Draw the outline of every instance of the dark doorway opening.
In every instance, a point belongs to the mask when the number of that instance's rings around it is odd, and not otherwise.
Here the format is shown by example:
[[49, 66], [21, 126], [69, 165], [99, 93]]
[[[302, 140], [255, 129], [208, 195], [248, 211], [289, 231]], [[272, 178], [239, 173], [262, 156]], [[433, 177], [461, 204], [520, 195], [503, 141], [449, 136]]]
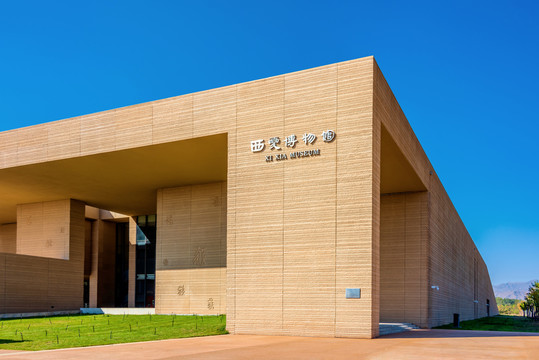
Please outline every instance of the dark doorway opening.
[[460, 315], [456, 313], [454, 313], [453, 316], [453, 327], [458, 328], [460, 327]]
[[129, 272], [129, 223], [116, 223], [116, 245], [115, 268], [115, 290], [114, 303], [115, 307], [128, 307], [128, 294]]
[[156, 246], [156, 215], [148, 215], [146, 216], [137, 216], [137, 222], [136, 245], [136, 274], [135, 303], [135, 307], [155, 307], [155, 272]]
[[83, 294], [83, 303], [85, 308], [88, 308], [89, 306], [89, 277], [87, 276], [86, 275], [84, 279]]

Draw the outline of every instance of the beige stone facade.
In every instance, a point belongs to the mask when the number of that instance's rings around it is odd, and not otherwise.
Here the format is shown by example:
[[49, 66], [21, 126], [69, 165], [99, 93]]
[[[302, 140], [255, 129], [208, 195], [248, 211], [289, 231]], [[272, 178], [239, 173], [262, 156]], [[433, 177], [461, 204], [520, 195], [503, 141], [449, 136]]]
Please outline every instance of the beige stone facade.
[[[77, 308], [83, 306], [83, 281], [89, 282], [89, 306], [104, 306], [115, 301], [113, 292], [119, 285], [112, 275], [119, 267], [114, 245], [124, 228], [129, 232], [127, 288], [128, 306], [135, 306], [137, 229], [136, 216], [155, 215], [155, 307], [158, 314], [227, 314], [227, 329], [232, 333], [372, 338], [378, 336], [379, 322], [410, 322], [425, 328], [451, 322], [455, 313], [462, 320], [486, 316], [488, 299], [491, 315], [498, 313], [487, 268], [372, 56], [236, 85], [0, 133], [0, 313]], [[347, 289], [360, 289], [360, 298], [346, 298]], [[330, 131], [336, 136], [323, 138]]]

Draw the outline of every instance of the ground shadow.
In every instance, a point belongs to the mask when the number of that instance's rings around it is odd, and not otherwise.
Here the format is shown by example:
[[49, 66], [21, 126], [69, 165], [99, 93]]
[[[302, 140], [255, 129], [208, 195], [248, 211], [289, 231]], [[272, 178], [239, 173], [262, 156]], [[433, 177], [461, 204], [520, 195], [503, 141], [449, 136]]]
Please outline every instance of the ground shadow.
[[491, 337], [511, 337], [532, 336], [539, 337], [539, 332], [519, 332], [497, 331], [490, 331], [447, 329], [418, 329], [414, 330], [391, 334], [381, 336], [377, 339], [414, 338], [471, 338], [476, 337], [480, 338]]
[[0, 339], [0, 345], [3, 344], [20, 343], [24, 342], [28, 342], [30, 340], [16, 340], [4, 339]]

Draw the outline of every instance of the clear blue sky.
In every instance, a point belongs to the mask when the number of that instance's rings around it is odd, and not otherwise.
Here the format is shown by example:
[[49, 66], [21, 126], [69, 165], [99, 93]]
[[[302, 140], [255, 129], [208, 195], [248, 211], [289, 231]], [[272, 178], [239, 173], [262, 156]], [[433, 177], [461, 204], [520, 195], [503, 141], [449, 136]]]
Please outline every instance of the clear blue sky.
[[538, 141], [539, 121], [539, 6], [537, 1], [462, 1], [458, 2], [344, 1], [133, 1], [1, 1], [0, 6], [0, 130], [6, 130], [251, 80], [370, 55], [374, 55], [418, 137], [488, 265], [493, 283], [539, 279], [539, 159]]

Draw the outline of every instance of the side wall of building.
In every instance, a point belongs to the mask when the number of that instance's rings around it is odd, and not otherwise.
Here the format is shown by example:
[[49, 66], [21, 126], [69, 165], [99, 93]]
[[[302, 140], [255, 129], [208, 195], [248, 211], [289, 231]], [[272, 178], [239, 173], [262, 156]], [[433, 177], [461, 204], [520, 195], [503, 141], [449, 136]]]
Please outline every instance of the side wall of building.
[[[423, 150], [379, 68], [375, 65], [374, 78], [374, 118], [384, 126], [428, 190], [429, 196], [428, 204], [429, 212], [429, 239], [427, 243], [428, 265], [428, 280], [422, 284], [422, 291], [428, 291], [429, 323], [430, 327], [452, 322], [454, 313], [459, 313], [462, 320], [486, 316], [486, 299], [490, 300], [491, 315], [498, 312], [487, 268], [453, 205]], [[474, 276], [474, 262], [477, 269]], [[477, 311], [473, 312], [476, 305]]]
[[486, 301], [490, 300], [490, 316], [498, 313], [496, 302], [487, 268], [481, 256], [437, 177], [433, 175], [431, 186], [429, 206], [430, 210], [430, 281], [431, 286], [437, 286], [437, 289], [430, 289], [430, 303], [429, 326], [432, 327], [453, 322], [453, 314], [459, 314], [461, 320], [467, 320], [487, 316]]
[[[69, 239], [69, 260], [58, 259], [24, 255], [0, 253], [0, 313], [9, 313], [79, 309], [82, 305], [83, 299], [84, 247], [84, 203], [72, 200], [62, 200], [68, 211], [60, 221], [55, 223], [51, 222], [47, 226], [57, 227], [61, 241], [66, 233]], [[25, 223], [18, 223], [18, 228], [24, 233]], [[36, 217], [41, 216], [41, 210], [36, 210]], [[65, 225], [64, 232], [59, 231]]]
[[226, 314], [226, 182], [162, 189], [158, 190], [157, 212], [156, 283], [156, 314]]

